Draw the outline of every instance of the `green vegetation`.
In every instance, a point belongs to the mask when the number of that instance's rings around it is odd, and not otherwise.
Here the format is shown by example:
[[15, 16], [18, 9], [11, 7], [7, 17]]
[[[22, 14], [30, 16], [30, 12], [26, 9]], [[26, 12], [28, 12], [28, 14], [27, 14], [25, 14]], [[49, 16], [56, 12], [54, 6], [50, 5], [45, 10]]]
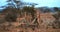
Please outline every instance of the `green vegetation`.
[[30, 6], [27, 7], [26, 5], [24, 8], [23, 6], [23, 11], [25, 11], [28, 15], [30, 13], [32, 16], [34, 20], [35, 16], [34, 14], [37, 12], [34, 10], [34, 7], [28, 7]]

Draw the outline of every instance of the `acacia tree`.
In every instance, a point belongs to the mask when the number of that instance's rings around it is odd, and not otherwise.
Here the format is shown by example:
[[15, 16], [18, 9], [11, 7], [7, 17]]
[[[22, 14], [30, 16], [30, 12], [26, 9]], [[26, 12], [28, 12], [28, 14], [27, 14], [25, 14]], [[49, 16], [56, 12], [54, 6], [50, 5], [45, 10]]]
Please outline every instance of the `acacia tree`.
[[[20, 3], [22, 2], [19, 0], [8, 0], [7, 2], [9, 3], [7, 5], [9, 6], [4, 10], [9, 11], [11, 11], [7, 14], [11, 14], [9, 15], [14, 14], [20, 13], [20, 14], [24, 12], [20, 10], [19, 6], [24, 3]], [[32, 13], [31, 14], [34, 19], [34, 12], [35, 14], [34, 7], [24, 7], [23, 10], [28, 13]], [[9, 7], [9, 8], [8, 9], [8, 7]]]
[[20, 0], [19, 1], [15, 0], [7, 0], [8, 5], [7, 3], [8, 8], [7, 6], [3, 11], [3, 13], [5, 13], [6, 14], [5, 19], [6, 21], [11, 22], [16, 21], [17, 15], [19, 12], [20, 14], [20, 9], [16, 9], [19, 7], [16, 5], [20, 5], [17, 3], [20, 3]]
[[54, 10], [57, 12], [59, 12], [59, 8], [58, 7], [54, 7]]

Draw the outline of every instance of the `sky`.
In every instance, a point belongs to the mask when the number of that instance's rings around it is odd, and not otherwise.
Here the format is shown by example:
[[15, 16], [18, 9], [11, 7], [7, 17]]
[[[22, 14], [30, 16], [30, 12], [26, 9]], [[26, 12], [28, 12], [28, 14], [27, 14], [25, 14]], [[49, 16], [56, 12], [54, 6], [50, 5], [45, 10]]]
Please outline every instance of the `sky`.
[[[45, 7], [43, 6], [52, 7], [60, 7], [60, 0], [21, 0], [24, 2], [30, 2], [39, 4], [34, 7]], [[6, 1], [7, 0], [0, 0], [0, 6], [3, 6], [7, 4]]]

